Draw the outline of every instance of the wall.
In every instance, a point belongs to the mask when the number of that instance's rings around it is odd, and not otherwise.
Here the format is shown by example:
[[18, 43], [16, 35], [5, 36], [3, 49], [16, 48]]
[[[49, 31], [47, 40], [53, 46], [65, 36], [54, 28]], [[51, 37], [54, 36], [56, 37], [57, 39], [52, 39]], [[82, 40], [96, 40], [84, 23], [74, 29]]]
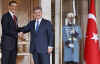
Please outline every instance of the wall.
[[100, 38], [100, 27], [99, 29], [100, 25], [100, 0], [96, 0], [96, 16], [97, 22], [96, 20], [97, 23], [99, 35], [99, 40]]

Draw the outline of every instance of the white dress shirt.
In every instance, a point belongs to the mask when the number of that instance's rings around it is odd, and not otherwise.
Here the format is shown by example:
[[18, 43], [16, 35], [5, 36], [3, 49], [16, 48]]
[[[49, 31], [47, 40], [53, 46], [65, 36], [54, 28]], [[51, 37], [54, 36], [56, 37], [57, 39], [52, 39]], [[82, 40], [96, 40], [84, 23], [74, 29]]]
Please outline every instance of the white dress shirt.
[[35, 25], [35, 29], [36, 31], [37, 22], [39, 22], [39, 27], [42, 20], [42, 18], [38, 19], [39, 20], [36, 19]]
[[11, 13], [12, 19], [14, 15], [16, 15], [9, 10], [10, 15]]
[[[9, 10], [10, 15], [11, 13], [12, 19], [14, 19], [14, 15], [17, 16]], [[16, 26], [18, 24], [17, 20], [16, 22]]]

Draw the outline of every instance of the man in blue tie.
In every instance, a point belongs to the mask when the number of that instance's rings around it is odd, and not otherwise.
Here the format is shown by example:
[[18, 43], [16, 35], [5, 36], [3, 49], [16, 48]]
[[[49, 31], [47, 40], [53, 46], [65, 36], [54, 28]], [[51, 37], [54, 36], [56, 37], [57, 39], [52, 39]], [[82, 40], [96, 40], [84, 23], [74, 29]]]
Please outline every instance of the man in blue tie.
[[38, 8], [36, 8], [35, 7], [34, 12], [36, 19], [31, 21], [29, 24], [21, 29], [21, 33], [20, 34], [23, 32], [24, 33], [30, 32], [31, 36], [30, 45], [30, 52], [32, 53], [35, 64], [50, 64], [50, 53], [52, 53], [53, 49], [53, 35], [52, 26], [51, 22], [43, 18], [42, 17], [42, 10], [39, 6]]

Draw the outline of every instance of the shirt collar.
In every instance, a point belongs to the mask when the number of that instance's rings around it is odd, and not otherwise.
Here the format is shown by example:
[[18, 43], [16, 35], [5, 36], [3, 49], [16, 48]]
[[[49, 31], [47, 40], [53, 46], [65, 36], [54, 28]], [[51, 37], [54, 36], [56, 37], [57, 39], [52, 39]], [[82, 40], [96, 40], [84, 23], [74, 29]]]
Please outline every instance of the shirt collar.
[[42, 18], [41, 18], [37, 20], [36, 18], [36, 21], [38, 21], [40, 25], [40, 22], [41, 24]]
[[9, 13], [11, 14], [12, 18], [14, 14], [9, 10]]
[[37, 19], [35, 20], [40, 22], [42, 21], [42, 18], [41, 18], [37, 20]]

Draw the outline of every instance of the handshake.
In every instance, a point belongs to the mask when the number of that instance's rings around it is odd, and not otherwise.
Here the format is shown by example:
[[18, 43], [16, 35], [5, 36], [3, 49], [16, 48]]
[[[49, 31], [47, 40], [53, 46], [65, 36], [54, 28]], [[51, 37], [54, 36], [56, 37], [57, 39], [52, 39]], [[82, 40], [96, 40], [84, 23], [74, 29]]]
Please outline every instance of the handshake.
[[21, 32], [17, 34], [19, 35], [18, 36], [19, 40], [23, 41], [27, 41], [24, 39], [24, 34], [25, 33]]

